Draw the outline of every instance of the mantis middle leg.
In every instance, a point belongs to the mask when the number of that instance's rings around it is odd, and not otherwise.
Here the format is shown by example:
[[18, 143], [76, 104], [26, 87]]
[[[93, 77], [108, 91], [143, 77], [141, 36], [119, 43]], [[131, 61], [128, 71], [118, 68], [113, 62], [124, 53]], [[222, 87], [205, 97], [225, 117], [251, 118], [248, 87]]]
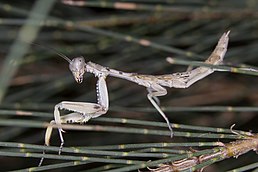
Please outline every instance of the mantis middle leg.
[[167, 124], [170, 131], [170, 135], [172, 139], [173, 135], [173, 130], [169, 120], [168, 119], [165, 114], [161, 109], [159, 105], [157, 104], [160, 103], [154, 100], [157, 100], [157, 96], [163, 96], [167, 94], [167, 90], [161, 86], [157, 84], [154, 85], [152, 85], [151, 88], [147, 88], [148, 92], [147, 97], [151, 103], [161, 115], [165, 120]]

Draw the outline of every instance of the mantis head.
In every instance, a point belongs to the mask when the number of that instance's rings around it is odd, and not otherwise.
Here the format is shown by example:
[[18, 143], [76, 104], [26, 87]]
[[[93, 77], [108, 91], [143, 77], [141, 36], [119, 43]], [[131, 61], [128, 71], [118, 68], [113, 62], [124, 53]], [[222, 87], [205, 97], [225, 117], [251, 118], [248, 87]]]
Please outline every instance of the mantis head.
[[83, 76], [86, 70], [86, 65], [85, 61], [83, 57], [77, 57], [72, 60], [71, 61], [69, 57], [68, 57], [62, 53], [57, 51], [56, 49], [42, 45], [35, 43], [31, 43], [31, 44], [39, 46], [44, 48], [48, 50], [50, 50], [54, 52], [59, 56], [61, 57], [69, 63], [69, 67], [73, 75], [75, 80], [77, 81], [75, 82], [82, 83], [83, 79]]
[[77, 81], [75, 82], [82, 83], [83, 80], [83, 76], [86, 70], [85, 67], [85, 61], [83, 57], [77, 57], [73, 59], [70, 62], [69, 67], [73, 75], [75, 80]]

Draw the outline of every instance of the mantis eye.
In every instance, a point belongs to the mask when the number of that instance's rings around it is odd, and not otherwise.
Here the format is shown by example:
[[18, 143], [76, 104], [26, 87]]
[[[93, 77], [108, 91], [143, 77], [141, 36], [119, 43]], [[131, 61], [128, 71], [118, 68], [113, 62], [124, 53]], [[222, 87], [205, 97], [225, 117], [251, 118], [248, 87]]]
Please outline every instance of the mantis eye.
[[75, 80], [77, 81], [75, 82], [82, 83], [83, 79], [83, 76], [85, 72], [85, 61], [83, 57], [76, 57], [78, 58], [74, 58], [70, 63], [69, 67], [73, 75]]

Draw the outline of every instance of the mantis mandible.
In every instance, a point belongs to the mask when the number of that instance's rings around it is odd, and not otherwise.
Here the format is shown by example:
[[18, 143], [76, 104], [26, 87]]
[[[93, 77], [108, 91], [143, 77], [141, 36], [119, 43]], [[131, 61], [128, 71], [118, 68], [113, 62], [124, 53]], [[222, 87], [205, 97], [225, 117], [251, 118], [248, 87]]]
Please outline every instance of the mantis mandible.
[[[147, 97], [151, 103], [157, 110], [166, 122], [170, 131], [171, 138], [173, 136], [173, 132], [172, 127], [168, 119], [157, 103], [157, 97], [167, 95], [167, 90], [163, 87], [183, 88], [187, 88], [196, 82], [207, 76], [217, 70], [212, 68], [206, 67], [198, 67], [189, 71], [170, 74], [160, 75], [145, 75], [134, 73], [128, 73], [120, 71], [99, 65], [92, 62], [85, 62], [85, 59], [82, 57], [77, 57], [71, 60], [68, 57], [61, 53], [56, 53], [62, 57], [69, 62], [69, 68], [72, 73], [74, 78], [77, 83], [82, 83], [83, 79], [83, 76], [86, 72], [94, 74], [98, 78], [96, 86], [97, 94], [97, 103], [79, 102], [63, 101], [55, 105], [54, 112], [54, 119], [49, 124], [56, 124], [60, 126], [58, 130], [61, 142], [59, 150], [59, 154], [61, 154], [61, 151], [64, 144], [64, 139], [62, 134], [63, 130], [62, 129], [61, 124], [68, 123], [83, 123], [87, 122], [90, 118], [95, 118], [107, 113], [109, 107], [108, 88], [107, 90], [106, 77], [111, 76], [128, 80], [142, 86], [146, 87], [148, 92]], [[205, 63], [213, 65], [219, 65], [223, 63], [223, 59], [227, 49], [230, 30], [222, 35], [216, 47]], [[48, 146], [50, 145], [50, 139], [53, 127], [50, 125], [47, 128], [45, 135], [45, 145]], [[60, 117], [60, 110], [64, 109], [74, 112]], [[40, 164], [42, 163], [42, 159]]]

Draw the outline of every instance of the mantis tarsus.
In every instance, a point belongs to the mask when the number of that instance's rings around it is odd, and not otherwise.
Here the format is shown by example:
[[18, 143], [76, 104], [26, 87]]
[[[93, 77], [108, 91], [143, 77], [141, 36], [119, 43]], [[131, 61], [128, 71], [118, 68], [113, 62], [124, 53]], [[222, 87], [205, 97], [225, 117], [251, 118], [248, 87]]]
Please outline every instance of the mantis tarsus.
[[[49, 123], [56, 124], [60, 126], [58, 129], [61, 142], [59, 153], [60, 155], [64, 142], [62, 132], [64, 132], [61, 127], [61, 124], [66, 123], [83, 123], [88, 121], [89, 119], [98, 117], [108, 112], [109, 104], [108, 91], [107, 89], [106, 80], [105, 80], [107, 76], [111, 76], [120, 78], [125, 79], [138, 84], [147, 88], [148, 92], [147, 97], [151, 103], [157, 110], [165, 120], [171, 133], [171, 137], [173, 137], [173, 132], [172, 127], [168, 119], [165, 114], [161, 109], [156, 101], [156, 97], [167, 95], [167, 90], [163, 87], [186, 88], [190, 86], [199, 80], [216, 71], [217, 70], [212, 68], [206, 67], [198, 67], [189, 71], [170, 74], [160, 75], [145, 75], [134, 73], [127, 73], [106, 67], [96, 64], [92, 62], [85, 62], [85, 59], [82, 57], [77, 57], [71, 60], [63, 54], [57, 53], [62, 57], [69, 62], [69, 67], [77, 83], [82, 83], [84, 73], [88, 72], [94, 74], [98, 79], [96, 87], [97, 93], [97, 103], [79, 102], [64, 101], [56, 105], [54, 111], [54, 119]], [[230, 30], [222, 35], [215, 49], [209, 57], [204, 63], [214, 65], [219, 65], [223, 63], [223, 59], [227, 49]], [[49, 146], [50, 139], [53, 127], [49, 125], [46, 131], [45, 138], [45, 145]], [[74, 112], [60, 117], [60, 110], [64, 109]], [[40, 164], [41, 165], [43, 157]]]

